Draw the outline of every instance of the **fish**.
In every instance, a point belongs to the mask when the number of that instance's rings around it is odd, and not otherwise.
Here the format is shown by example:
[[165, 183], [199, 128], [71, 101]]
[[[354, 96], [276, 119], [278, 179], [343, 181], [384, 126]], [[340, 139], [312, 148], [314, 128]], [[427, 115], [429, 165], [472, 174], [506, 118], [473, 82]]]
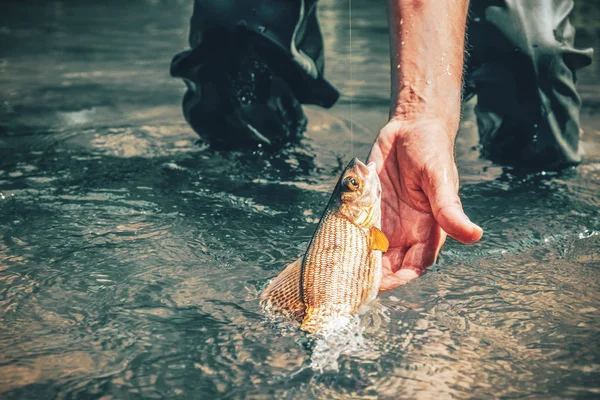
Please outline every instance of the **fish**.
[[388, 249], [389, 241], [381, 229], [381, 186], [374, 161], [366, 165], [355, 157], [348, 164], [341, 175], [304, 254], [297, 260], [286, 267], [273, 279], [260, 296], [260, 303], [265, 310], [285, 315], [298, 322], [301, 330], [315, 334], [320, 333], [325, 334], [345, 326], [355, 315], [360, 314], [377, 295], [382, 275], [382, 254]]

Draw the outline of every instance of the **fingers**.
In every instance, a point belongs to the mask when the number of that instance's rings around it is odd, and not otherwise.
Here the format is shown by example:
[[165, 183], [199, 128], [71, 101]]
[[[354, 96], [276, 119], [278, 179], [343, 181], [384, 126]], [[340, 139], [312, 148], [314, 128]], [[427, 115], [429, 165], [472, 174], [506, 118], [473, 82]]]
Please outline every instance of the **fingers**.
[[413, 245], [408, 250], [399, 248], [392, 249], [384, 255], [382, 261], [383, 275], [379, 290], [382, 291], [390, 290], [407, 283], [423, 274], [430, 266], [434, 264], [438, 254], [445, 240], [446, 235], [442, 233], [437, 237], [432, 237], [430, 241]]
[[481, 239], [483, 232], [482, 228], [471, 222], [464, 212], [460, 204], [452, 203], [447, 204], [443, 204], [437, 207], [432, 207], [434, 210], [434, 215], [440, 227], [452, 237], [464, 243], [474, 243]]
[[394, 273], [400, 269], [404, 260], [407, 250], [406, 248], [391, 248], [382, 256], [382, 266], [383, 270], [388, 271]]
[[388, 271], [384, 270], [384, 275], [380, 285], [379, 291], [382, 292], [394, 289], [407, 283], [419, 276], [414, 270], [403, 269], [395, 273], [391, 273]]
[[407, 251], [407, 248], [391, 248], [383, 255], [382, 262], [382, 266], [383, 274], [379, 289], [380, 292], [393, 289], [406, 283], [417, 276], [405, 276], [402, 274], [396, 274], [401, 266]]
[[397, 287], [405, 284], [421, 275], [428, 267], [432, 265], [439, 249], [435, 249], [435, 245], [428, 244], [420, 243], [407, 250], [395, 249], [392, 254], [386, 253], [382, 259], [383, 275], [379, 290], [380, 292], [393, 289]]
[[465, 243], [472, 243], [478, 241], [482, 236], [483, 230], [471, 221], [464, 212], [458, 194], [458, 181], [457, 174], [455, 166], [450, 173], [448, 168], [435, 169], [431, 171], [430, 179], [424, 181], [430, 184], [424, 185], [424, 189], [428, 197], [433, 215], [436, 221], [445, 232], [455, 239]]

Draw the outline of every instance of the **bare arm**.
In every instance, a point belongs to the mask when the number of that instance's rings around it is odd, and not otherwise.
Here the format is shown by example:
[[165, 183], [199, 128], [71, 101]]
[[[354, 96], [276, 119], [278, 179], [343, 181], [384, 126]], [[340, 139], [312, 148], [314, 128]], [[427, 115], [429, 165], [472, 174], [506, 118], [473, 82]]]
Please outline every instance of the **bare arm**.
[[459, 124], [466, 16], [468, 11], [468, 0], [388, 0], [388, 7], [392, 69], [392, 91], [391, 118], [406, 119], [425, 116], [444, 119], [448, 126], [449, 134], [454, 137]]
[[460, 109], [465, 27], [468, 4], [468, 0], [388, 0], [392, 69], [392, 98], [389, 123], [381, 130], [368, 158], [376, 162], [383, 190], [382, 199], [382, 229], [390, 240], [390, 249], [383, 259], [384, 273], [381, 290], [390, 289], [407, 282], [423, 273], [434, 262], [448, 234], [458, 240], [469, 243], [480, 240], [482, 229], [472, 223], [464, 213], [458, 194], [458, 174], [454, 159], [454, 143], [460, 119]]

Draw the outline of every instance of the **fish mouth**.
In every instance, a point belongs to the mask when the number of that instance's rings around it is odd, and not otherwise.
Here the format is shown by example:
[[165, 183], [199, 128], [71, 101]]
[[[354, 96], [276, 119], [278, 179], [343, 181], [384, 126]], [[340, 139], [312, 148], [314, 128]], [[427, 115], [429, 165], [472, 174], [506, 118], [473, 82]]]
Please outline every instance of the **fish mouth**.
[[375, 162], [371, 161], [364, 167], [367, 172], [363, 174], [370, 179], [373, 193], [377, 199], [381, 199], [381, 185], [377, 171], [377, 166]]
[[352, 167], [357, 168], [357, 169], [364, 177], [369, 176], [369, 174], [371, 169], [357, 158], [355, 158], [351, 161], [350, 165], [351, 169]]
[[354, 171], [362, 178], [369, 189], [368, 190], [375, 199], [381, 199], [381, 186], [378, 175], [376, 163], [372, 161], [367, 164], [363, 163], [357, 158], [353, 158], [350, 162], [347, 168]]

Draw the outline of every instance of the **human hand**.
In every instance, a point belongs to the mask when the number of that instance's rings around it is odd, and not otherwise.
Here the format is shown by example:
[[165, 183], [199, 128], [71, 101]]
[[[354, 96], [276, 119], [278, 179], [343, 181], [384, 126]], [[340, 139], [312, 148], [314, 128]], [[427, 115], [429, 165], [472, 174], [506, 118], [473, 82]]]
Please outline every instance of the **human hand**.
[[376, 163], [382, 187], [382, 231], [388, 236], [389, 248], [383, 257], [383, 276], [380, 291], [389, 290], [404, 284], [420, 275], [434, 263], [441, 248], [445, 241], [447, 234], [464, 243], [473, 243], [481, 238], [483, 231], [464, 214], [458, 194], [459, 185], [457, 168], [454, 159], [454, 132], [446, 128], [440, 120], [396, 120], [392, 119], [380, 132], [376, 141], [371, 150], [368, 160]]

